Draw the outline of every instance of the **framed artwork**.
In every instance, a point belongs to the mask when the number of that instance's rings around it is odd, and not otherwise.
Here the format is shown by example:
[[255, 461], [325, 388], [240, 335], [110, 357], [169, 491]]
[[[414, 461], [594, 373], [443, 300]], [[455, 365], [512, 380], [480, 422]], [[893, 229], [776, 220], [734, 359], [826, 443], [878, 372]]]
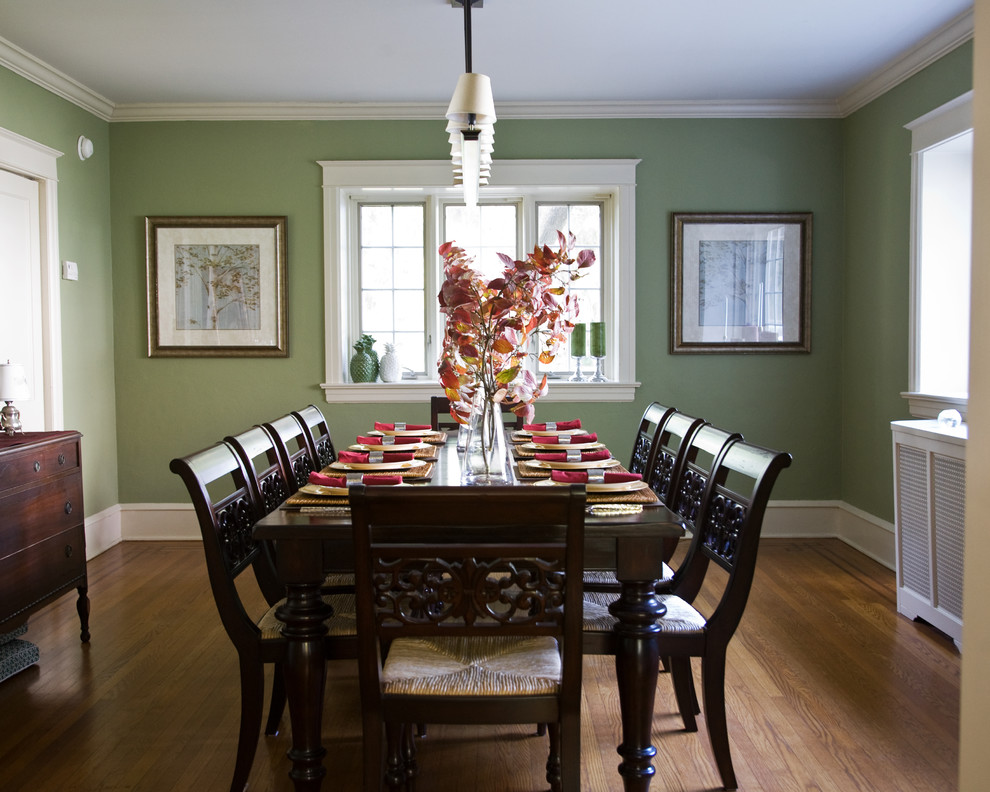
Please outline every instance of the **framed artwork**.
[[742, 353], [810, 352], [810, 324], [812, 213], [757, 214], [753, 213], [673, 213], [673, 257], [671, 293], [671, 353]]
[[288, 357], [286, 305], [286, 217], [146, 217], [146, 235], [148, 294], [148, 357]]

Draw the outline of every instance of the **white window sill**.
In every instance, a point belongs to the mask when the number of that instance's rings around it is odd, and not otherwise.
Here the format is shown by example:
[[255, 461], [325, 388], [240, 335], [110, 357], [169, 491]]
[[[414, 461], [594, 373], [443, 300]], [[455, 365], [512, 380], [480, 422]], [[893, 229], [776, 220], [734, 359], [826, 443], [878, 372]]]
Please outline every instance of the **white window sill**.
[[[327, 403], [379, 403], [402, 402], [425, 402], [432, 396], [444, 394], [437, 382], [424, 380], [392, 383], [325, 383], [321, 385]], [[640, 382], [574, 383], [563, 381], [551, 381], [548, 394], [536, 402], [537, 408], [541, 403], [562, 402], [632, 402]]]
[[948, 409], [957, 409], [965, 422], [967, 414], [968, 399], [958, 398], [913, 392], [902, 392], [901, 396], [908, 400], [910, 414], [917, 418], [936, 418], [941, 411]]

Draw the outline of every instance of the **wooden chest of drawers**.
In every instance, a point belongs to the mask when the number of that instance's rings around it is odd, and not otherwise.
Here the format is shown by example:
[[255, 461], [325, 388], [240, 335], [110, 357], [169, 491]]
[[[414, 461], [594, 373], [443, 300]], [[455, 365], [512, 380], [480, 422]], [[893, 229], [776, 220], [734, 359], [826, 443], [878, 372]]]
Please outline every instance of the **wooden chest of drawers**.
[[33, 612], [73, 589], [78, 591], [77, 607], [83, 641], [89, 641], [89, 613], [80, 448], [81, 434], [73, 431], [57, 432], [30, 432], [9, 437], [0, 433], [0, 633], [9, 632], [24, 623]]

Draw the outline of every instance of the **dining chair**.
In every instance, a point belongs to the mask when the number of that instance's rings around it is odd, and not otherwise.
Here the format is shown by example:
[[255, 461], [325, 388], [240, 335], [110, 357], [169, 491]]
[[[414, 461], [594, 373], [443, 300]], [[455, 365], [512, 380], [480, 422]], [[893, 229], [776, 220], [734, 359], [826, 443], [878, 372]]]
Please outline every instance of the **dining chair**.
[[585, 496], [584, 484], [551, 489], [514, 487], [468, 488], [461, 487], [397, 488], [355, 486], [350, 491], [354, 537], [360, 680], [364, 743], [364, 790], [378, 790], [384, 777], [390, 791], [408, 788], [417, 773], [411, 723], [547, 723], [551, 748], [545, 774], [554, 792], [580, 790], [581, 586]]
[[270, 422], [262, 424], [271, 435], [282, 458], [283, 465], [289, 475], [290, 494], [295, 493], [299, 487], [305, 485], [311, 472], [318, 472], [322, 470], [315, 452], [310, 449], [303, 423], [294, 415], [290, 413]]
[[661, 432], [668, 418], [676, 412], [674, 407], [665, 407], [655, 401], [648, 405], [641, 418], [634, 440], [630, 463], [628, 469], [632, 473], [644, 474], [652, 457], [653, 444], [657, 434]]
[[291, 413], [303, 427], [307, 444], [313, 457], [318, 465], [317, 470], [321, 470], [337, 460], [337, 455], [327, 422], [321, 410], [315, 404], [311, 404], [301, 410]]
[[[172, 459], [169, 470], [180, 476], [189, 492], [201, 531], [209, 581], [221, 622], [238, 655], [241, 706], [237, 753], [230, 791], [241, 792], [245, 788], [256, 751], [261, 725], [264, 695], [264, 664], [275, 664], [275, 677], [281, 676], [281, 665], [286, 655], [287, 645], [276, 611], [285, 600], [274, 603], [257, 620], [250, 617], [238, 591], [238, 577], [250, 568], [258, 574], [257, 566], [264, 562], [261, 545], [252, 540], [253, 527], [260, 514], [246, 470], [231, 445], [221, 442], [188, 456]], [[357, 657], [356, 628], [353, 597], [341, 594], [322, 598], [328, 612], [326, 650], [328, 659]], [[278, 723], [284, 704], [284, 695], [277, 712], [270, 712], [269, 723]]]
[[[696, 716], [698, 709], [690, 658], [700, 657], [705, 722], [724, 790], [737, 789], [729, 745], [725, 705], [726, 651], [744, 612], [754, 574], [763, 519], [770, 493], [780, 471], [791, 464], [790, 454], [770, 450], [733, 438], [719, 454], [704, 491], [697, 517], [694, 550], [675, 575], [668, 593], [657, 595], [667, 612], [658, 622], [657, 647], [661, 657], [670, 657], [676, 700], [687, 732], [697, 731]], [[720, 578], [722, 589], [716, 605], [707, 617], [692, 605], [712, 563], [725, 572]], [[591, 614], [586, 600], [585, 623], [585, 650], [588, 650], [589, 624], [593, 615], [595, 628], [606, 642], [611, 641], [615, 619], [604, 609]]]
[[[657, 426], [647, 467], [643, 474], [645, 479], [663, 504], [674, 510], [672, 495], [679, 491], [680, 480], [689, 458], [700, 466], [708, 456], [706, 452], [698, 458], [701, 448], [693, 445], [700, 429], [708, 424], [704, 420], [690, 416], [675, 410], [667, 415], [663, 423]], [[613, 569], [588, 569], [583, 573], [586, 596], [596, 601], [607, 602], [605, 598], [592, 596], [592, 592], [618, 594], [621, 588]], [[662, 562], [658, 580], [658, 587], [672, 579], [674, 572], [668, 563], [676, 550], [678, 539], [663, 542]], [[711, 449], [707, 433], [701, 444], [706, 449]], [[691, 524], [687, 521], [686, 527], [690, 532]], [[684, 498], [685, 507], [688, 501]]]
[[[444, 396], [431, 396], [431, 427], [435, 430], [457, 430], [460, 426], [452, 417], [450, 411], [450, 400]], [[522, 430], [524, 423], [522, 416], [517, 415], [511, 411], [511, 404], [502, 403], [501, 407], [503, 420], [507, 427], [517, 430]]]

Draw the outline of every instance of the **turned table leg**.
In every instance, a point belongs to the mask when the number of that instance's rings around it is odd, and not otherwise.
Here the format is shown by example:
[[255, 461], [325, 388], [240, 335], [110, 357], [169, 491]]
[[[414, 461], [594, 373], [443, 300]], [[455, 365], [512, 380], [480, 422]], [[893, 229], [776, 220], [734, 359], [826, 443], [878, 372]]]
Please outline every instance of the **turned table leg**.
[[655, 579], [642, 579], [645, 575], [655, 574], [660, 567], [660, 541], [637, 539], [619, 540], [617, 550], [617, 576], [622, 584], [621, 596], [609, 606], [610, 613], [619, 621], [616, 627], [616, 669], [622, 724], [622, 741], [617, 750], [622, 759], [618, 769], [627, 792], [647, 792], [655, 772], [653, 761], [656, 751], [651, 742], [653, 714], [658, 674], [659, 657], [656, 636], [659, 631], [657, 621], [667, 610], [655, 597]]
[[322, 745], [321, 731], [326, 675], [325, 637], [328, 629], [323, 621], [330, 616], [330, 610], [320, 596], [319, 584], [288, 584], [286, 601], [276, 614], [286, 624], [282, 631], [287, 640], [287, 654], [284, 664], [285, 684], [291, 724], [292, 746], [287, 754], [293, 764], [289, 774], [297, 792], [319, 792], [326, 770], [322, 763], [326, 752]]

